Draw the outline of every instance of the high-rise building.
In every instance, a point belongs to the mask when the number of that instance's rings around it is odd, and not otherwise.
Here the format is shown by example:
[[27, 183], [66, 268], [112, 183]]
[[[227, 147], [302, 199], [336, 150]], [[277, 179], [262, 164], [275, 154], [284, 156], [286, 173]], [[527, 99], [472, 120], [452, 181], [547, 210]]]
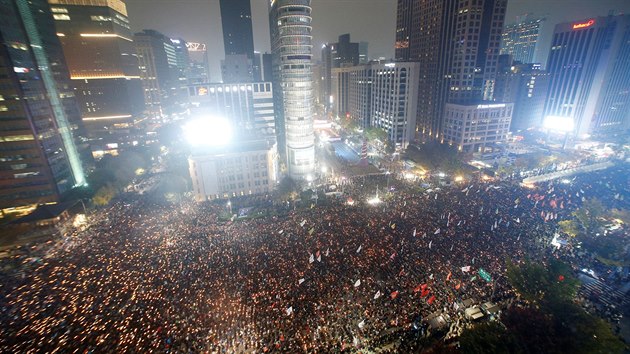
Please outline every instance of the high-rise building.
[[327, 113], [332, 109], [332, 102], [330, 102], [330, 98], [332, 91], [332, 71], [333, 67], [332, 52], [332, 44], [324, 44], [322, 48], [321, 58], [321, 62], [320, 101], [324, 106]]
[[368, 63], [369, 61], [369, 57], [368, 53], [369, 43], [364, 41], [360, 42], [359, 42], [358, 46], [359, 54], [359, 64], [363, 65]]
[[548, 63], [548, 69], [551, 79], [545, 110], [546, 123], [554, 124], [551, 117], [564, 121], [572, 121], [574, 126], [573, 133], [577, 135], [611, 132], [618, 132], [628, 128], [630, 117], [630, 56], [630, 15], [618, 15], [616, 16], [598, 17], [572, 22], [562, 23], [555, 26]]
[[135, 128], [135, 124], [143, 118], [144, 99], [136, 51], [134, 46], [125, 4], [122, 0], [97, 0], [93, 1], [77, 0], [49, 0], [56, 27], [56, 32], [61, 42], [75, 92], [80, 105], [82, 118], [86, 127], [93, 153], [97, 155], [108, 151], [113, 152], [127, 145], [136, 144], [141, 135]]
[[[420, 86], [418, 92], [418, 112], [417, 127], [420, 134], [429, 138], [440, 139], [444, 120], [444, 107], [447, 102], [455, 103], [491, 100], [493, 95], [493, 89], [500, 46], [501, 34], [508, 0], [424, 0], [413, 1], [413, 5], [409, 46], [410, 60], [420, 62]], [[405, 14], [399, 13], [399, 18]]]
[[[323, 74], [323, 85], [324, 91], [322, 95], [323, 102], [327, 102], [326, 106], [327, 110], [331, 109], [333, 103], [329, 101], [332, 93], [332, 69], [347, 66], [354, 66], [359, 65], [360, 59], [359, 43], [354, 43], [350, 41], [350, 34], [345, 34], [338, 37], [338, 42], [325, 44], [322, 50]], [[365, 46], [365, 50], [367, 51], [367, 46]], [[367, 57], [367, 53], [364, 55]]]
[[514, 64], [503, 70], [500, 70], [497, 76], [494, 97], [497, 102], [513, 102], [514, 106], [510, 128], [510, 131], [516, 132], [540, 126], [542, 122], [544, 107], [547, 95], [549, 84], [549, 73], [541, 69], [540, 64]]
[[272, 83], [268, 82], [258, 83], [239, 83], [235, 84], [215, 83], [192, 84], [187, 87], [191, 113], [195, 117], [224, 117], [230, 121], [235, 129], [239, 139], [254, 139], [275, 140], [276, 133], [275, 128], [275, 115]]
[[260, 64], [256, 64], [256, 59], [254, 50], [250, 0], [220, 0], [223, 33], [225, 53], [225, 59], [221, 61], [221, 66], [223, 82], [228, 83], [238, 83], [260, 81]]
[[226, 55], [225, 59], [221, 61], [222, 78], [224, 83], [233, 83], [254, 82], [254, 68], [253, 61], [243, 54], [235, 54], [233, 55]]
[[253, 63], [254, 59], [254, 49], [253, 32], [250, 0], [220, 0], [220, 8], [222, 21], [222, 25], [225, 53], [226, 56], [233, 55], [246, 55]]
[[181, 38], [172, 38], [171, 41], [175, 51], [178, 73], [178, 80], [181, 85], [186, 85], [189, 74], [190, 68], [190, 56], [188, 51], [187, 44], [185, 40]]
[[333, 91], [334, 113], [340, 116], [345, 116], [355, 120], [362, 127], [376, 127], [384, 129], [387, 133], [389, 142], [398, 148], [406, 148], [414, 138], [417, 109], [416, 99], [419, 77], [419, 64], [414, 62], [374, 63], [366, 65], [333, 69]]
[[323, 105], [322, 99], [323, 95], [321, 92], [322, 88], [322, 68], [321, 64], [317, 63], [312, 65], [313, 85], [313, 94], [315, 101], [316, 105]]
[[501, 54], [508, 54], [512, 55], [513, 59], [521, 63], [534, 63], [539, 62], [540, 57], [539, 52], [541, 52], [539, 46], [539, 38], [541, 31], [542, 25], [545, 21], [544, 17], [536, 19], [528, 19], [524, 21], [505, 26], [502, 35]]
[[395, 48], [395, 59], [398, 61], [408, 61], [410, 58], [410, 38], [412, 30], [413, 8], [414, 0], [398, 0], [397, 7], [396, 37]]
[[262, 79], [263, 72], [262, 74], [263, 67], [262, 60], [262, 54], [259, 52], [254, 51], [254, 59], [252, 67], [253, 71], [253, 80], [256, 82], [264, 81]]
[[178, 95], [180, 89], [179, 82], [179, 71], [176, 50], [170, 38], [154, 30], [145, 30], [134, 35], [134, 42], [139, 62], [140, 73], [144, 91], [146, 109], [149, 114], [149, 118], [156, 122], [163, 122], [174, 113], [177, 112], [176, 106]]
[[210, 82], [209, 67], [207, 48], [206, 44], [195, 42], [187, 42], [186, 45], [188, 52], [190, 63], [189, 73], [187, 78], [188, 84], [197, 83], [205, 83]]
[[350, 38], [350, 34], [344, 34], [338, 37], [338, 42], [332, 45], [332, 65], [336, 68], [344, 66], [354, 66], [358, 65], [360, 60], [359, 49], [359, 43], [351, 42]]
[[278, 93], [282, 101], [283, 116], [278, 116], [277, 127], [281, 126], [285, 129], [278, 129], [278, 139], [281, 145], [286, 145], [286, 158], [289, 174], [292, 178], [304, 180], [313, 174], [315, 166], [315, 141], [313, 125], [313, 104], [312, 53], [311, 0], [272, 0], [270, 4], [270, 27], [274, 74], [274, 86], [279, 89], [274, 91], [274, 96]]
[[0, 122], [0, 206], [0, 218], [13, 214], [23, 214], [35, 208], [39, 204], [59, 202], [60, 195], [74, 187], [86, 183], [81, 158], [82, 122], [59, 40], [49, 5], [45, 0], [19, 1], [0, 1]]
[[262, 54], [262, 81], [272, 82], [273, 78], [272, 55], [269, 53], [266, 53]]

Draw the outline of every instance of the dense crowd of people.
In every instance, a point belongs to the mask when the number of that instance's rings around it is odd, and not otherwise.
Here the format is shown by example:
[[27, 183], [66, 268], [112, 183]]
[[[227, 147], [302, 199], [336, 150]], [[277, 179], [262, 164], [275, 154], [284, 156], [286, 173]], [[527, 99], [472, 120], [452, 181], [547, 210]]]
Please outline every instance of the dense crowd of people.
[[280, 203], [276, 215], [229, 222], [218, 218], [225, 210], [225, 203], [160, 203], [147, 196], [128, 196], [94, 215], [90, 228], [67, 236], [40, 259], [22, 256], [9, 260], [21, 263], [22, 273], [4, 278], [0, 290], [0, 352], [46, 351], [62, 348], [64, 352], [214, 352], [218, 353], [307, 352], [340, 352], [388, 345], [392, 333], [417, 330], [429, 314], [442, 313], [460, 321], [463, 309], [458, 304], [464, 299], [505, 303], [515, 296], [505, 276], [507, 258], [517, 263], [527, 258], [542, 262], [548, 254], [560, 254], [550, 243], [559, 222], [581, 205], [583, 198], [600, 197], [610, 206], [628, 207], [629, 184], [625, 171], [618, 168], [573, 178], [570, 183], [555, 181], [528, 188], [509, 183], [491, 182], [460, 183], [448, 188], [430, 188], [422, 191], [415, 185], [382, 176], [353, 178], [344, 188], [345, 197], [293, 210]]

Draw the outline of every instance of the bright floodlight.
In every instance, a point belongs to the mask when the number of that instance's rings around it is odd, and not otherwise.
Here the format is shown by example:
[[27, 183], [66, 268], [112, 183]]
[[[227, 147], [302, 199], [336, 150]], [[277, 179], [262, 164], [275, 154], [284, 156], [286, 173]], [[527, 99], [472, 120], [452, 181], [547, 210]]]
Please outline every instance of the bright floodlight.
[[574, 129], [574, 122], [571, 117], [553, 116], [547, 116], [544, 121], [543, 126], [547, 129], [553, 131], [564, 132], [562, 133], [572, 132]]
[[219, 146], [228, 144], [232, 138], [232, 128], [229, 122], [225, 119], [217, 117], [210, 117], [206, 118], [197, 119], [188, 123], [184, 127], [184, 133], [187, 141], [193, 146]]

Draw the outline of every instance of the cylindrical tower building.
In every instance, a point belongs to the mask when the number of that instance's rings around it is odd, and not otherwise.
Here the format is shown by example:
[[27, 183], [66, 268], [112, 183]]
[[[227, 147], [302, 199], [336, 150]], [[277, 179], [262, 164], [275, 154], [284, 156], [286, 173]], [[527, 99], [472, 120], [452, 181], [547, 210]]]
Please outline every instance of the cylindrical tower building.
[[282, 144], [284, 139], [287, 164], [290, 176], [295, 179], [305, 179], [314, 172], [315, 160], [313, 117], [313, 101], [311, 11], [310, 0], [271, 0], [270, 15], [271, 40], [274, 65], [274, 80], [280, 89], [276, 93], [282, 96], [283, 114], [277, 125], [282, 125], [284, 129], [279, 129], [279, 143]]

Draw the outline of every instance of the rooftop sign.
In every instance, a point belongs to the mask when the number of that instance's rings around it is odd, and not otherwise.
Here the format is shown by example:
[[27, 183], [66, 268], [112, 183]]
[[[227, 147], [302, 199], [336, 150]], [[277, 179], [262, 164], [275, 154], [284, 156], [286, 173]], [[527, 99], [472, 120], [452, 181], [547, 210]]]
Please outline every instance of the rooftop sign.
[[579, 29], [587, 28], [590, 27], [595, 24], [595, 20], [593, 19], [591, 19], [586, 22], [580, 23], [574, 23], [572, 27], [574, 30]]

